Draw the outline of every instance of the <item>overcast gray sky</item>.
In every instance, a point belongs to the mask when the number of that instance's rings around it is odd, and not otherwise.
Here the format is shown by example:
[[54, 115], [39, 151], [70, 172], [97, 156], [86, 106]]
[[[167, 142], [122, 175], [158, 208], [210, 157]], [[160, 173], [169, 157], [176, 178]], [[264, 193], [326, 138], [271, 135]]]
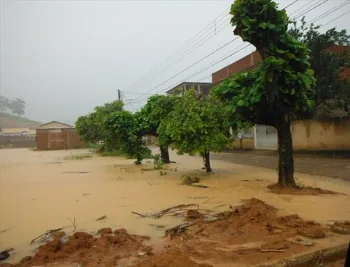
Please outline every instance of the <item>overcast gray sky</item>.
[[[52, 120], [59, 120], [73, 124], [78, 116], [88, 113], [96, 106], [117, 99], [117, 90], [121, 89], [126, 99], [142, 98], [127, 102], [128, 110], [135, 110], [146, 102], [148, 95], [140, 95], [152, 89], [148, 94], [162, 92], [183, 81], [211, 81], [211, 73], [229, 64], [253, 51], [254, 47], [250, 46], [240, 51], [243, 46], [241, 40], [233, 42], [171, 80], [174, 75], [227, 43], [234, 38], [227, 13], [232, 1], [116, 1], [22, 0], [0, 0], [1, 16], [1, 95], [11, 98], [17, 97], [27, 101], [26, 117], [44, 122]], [[322, 16], [316, 23], [325, 24], [350, 10], [350, 4], [344, 6], [331, 14], [321, 15], [350, 0], [330, 0], [306, 13], [307, 21]], [[299, 0], [286, 9], [288, 14], [299, 15], [313, 5], [325, 0]], [[212, 23], [199, 38], [189, 43], [187, 47], [152, 74], [147, 74], [208, 25]], [[349, 31], [350, 27], [346, 20], [350, 17], [350, 13], [325, 26], [322, 31], [335, 26]], [[223, 61], [197, 74], [192, 75], [233, 52], [237, 52]], [[278, 0], [281, 8], [291, 4], [295, 0]], [[139, 81], [144, 77], [143, 84]]]

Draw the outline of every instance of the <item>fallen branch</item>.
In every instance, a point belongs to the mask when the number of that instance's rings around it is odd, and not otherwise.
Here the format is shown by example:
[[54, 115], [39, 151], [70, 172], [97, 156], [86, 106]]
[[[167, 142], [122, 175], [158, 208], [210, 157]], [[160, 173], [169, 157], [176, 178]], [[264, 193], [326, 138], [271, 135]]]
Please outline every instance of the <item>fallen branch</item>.
[[208, 186], [200, 184], [190, 184], [190, 186], [202, 188], [210, 188]]
[[58, 229], [53, 229], [49, 230], [35, 238], [30, 242], [32, 244], [38, 239], [41, 237], [46, 235], [46, 236], [51, 234], [55, 232], [57, 232], [63, 229], [64, 228], [56, 228]]
[[102, 216], [96, 219], [96, 221], [100, 221], [105, 219], [108, 217], [105, 215]]
[[134, 214], [138, 215], [142, 217], [146, 217], [146, 216], [140, 213], [139, 213], [132, 211], [132, 214]]
[[182, 224], [181, 224], [174, 227], [170, 228], [165, 231], [166, 236], [170, 235], [171, 239], [173, 236], [174, 235], [184, 231], [187, 228], [191, 226], [196, 224], [196, 222], [190, 222]]
[[179, 210], [188, 209], [195, 206], [198, 210], [199, 209], [199, 205], [197, 204], [183, 204], [175, 206], [174, 206], [157, 212], [145, 213], [144, 214], [132, 211], [132, 213], [138, 215], [142, 217], [146, 217], [155, 218], [157, 219], [165, 215], [165, 214], [172, 213]]
[[285, 252], [285, 250], [283, 249], [260, 249], [260, 252], [264, 253], [275, 252]]

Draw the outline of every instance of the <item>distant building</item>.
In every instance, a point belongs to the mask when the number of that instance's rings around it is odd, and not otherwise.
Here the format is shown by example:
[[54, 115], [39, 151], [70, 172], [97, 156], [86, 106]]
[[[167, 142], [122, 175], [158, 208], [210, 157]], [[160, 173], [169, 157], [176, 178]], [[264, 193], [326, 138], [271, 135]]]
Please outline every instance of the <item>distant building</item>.
[[3, 128], [1, 129], [0, 130], [0, 135], [3, 136], [35, 136], [35, 130], [27, 128]]
[[192, 82], [183, 82], [176, 86], [166, 92], [168, 94], [182, 94], [186, 91], [193, 89], [195, 90], [197, 94], [201, 94], [202, 96], [207, 97], [209, 93], [211, 86], [212, 88], [212, 83], [208, 83]]
[[79, 148], [84, 147], [84, 145], [76, 131], [74, 127], [70, 125], [56, 121], [52, 121], [41, 125], [36, 129], [36, 149], [41, 150], [53, 150], [64, 149]]

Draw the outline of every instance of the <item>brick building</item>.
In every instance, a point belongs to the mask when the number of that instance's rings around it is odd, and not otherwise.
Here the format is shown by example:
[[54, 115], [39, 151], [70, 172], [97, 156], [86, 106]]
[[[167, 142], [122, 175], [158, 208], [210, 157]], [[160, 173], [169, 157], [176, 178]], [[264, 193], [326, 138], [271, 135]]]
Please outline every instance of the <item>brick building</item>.
[[[212, 82], [214, 86], [226, 78], [236, 73], [238, 73], [244, 70], [251, 70], [258, 63], [262, 61], [260, 54], [256, 51], [252, 53], [227, 66], [219, 70], [212, 74]], [[329, 52], [342, 53], [346, 51], [350, 52], [350, 46], [346, 46], [334, 45], [329, 47], [325, 50]], [[343, 78], [350, 78], [350, 68], [347, 68], [349, 69], [345, 69], [342, 73]]]
[[75, 148], [79, 148], [84, 147], [84, 145], [76, 131], [74, 127], [70, 125], [63, 123], [55, 121], [51, 121], [51, 122], [41, 125], [36, 130], [36, 149], [41, 150], [54, 150]]

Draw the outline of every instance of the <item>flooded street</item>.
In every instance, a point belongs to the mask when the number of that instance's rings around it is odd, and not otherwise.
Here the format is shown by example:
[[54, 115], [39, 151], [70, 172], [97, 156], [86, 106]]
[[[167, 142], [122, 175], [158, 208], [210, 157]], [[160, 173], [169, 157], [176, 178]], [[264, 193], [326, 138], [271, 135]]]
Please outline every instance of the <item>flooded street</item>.
[[[241, 200], [254, 197], [278, 208], [280, 215], [298, 213], [302, 218], [328, 224], [335, 220], [350, 220], [350, 182], [305, 174], [295, 174], [300, 184], [332, 190], [347, 195], [330, 195], [308, 196], [282, 195], [269, 193], [266, 186], [277, 181], [277, 173], [273, 170], [230, 163], [213, 159], [212, 164], [215, 173], [202, 179], [201, 183], [210, 188], [201, 188], [179, 185], [181, 175], [197, 171], [201, 172], [202, 161], [199, 157], [181, 156], [172, 153], [170, 158], [178, 163], [171, 165], [164, 176], [158, 171], [143, 171], [147, 166], [134, 166], [132, 160], [121, 158], [107, 158], [95, 156], [83, 159], [74, 159], [74, 155], [90, 153], [86, 150], [58, 151], [41, 152], [24, 149], [0, 149], [1, 161], [0, 194], [0, 251], [10, 247], [15, 248], [16, 253], [11, 261], [17, 261], [25, 255], [31, 255], [38, 244], [29, 245], [31, 240], [50, 229], [66, 227], [65, 231], [82, 230], [88, 232], [95, 232], [101, 227], [124, 228], [131, 233], [157, 238], [164, 235], [164, 229], [181, 223], [183, 219], [167, 216], [157, 220], [144, 218], [132, 214], [132, 211], [143, 213], [160, 210], [174, 205], [195, 203], [213, 210], [227, 210], [230, 205], [234, 206], [241, 204]], [[106, 219], [98, 221], [96, 219], [106, 215]], [[158, 224], [165, 228], [154, 227]]]

